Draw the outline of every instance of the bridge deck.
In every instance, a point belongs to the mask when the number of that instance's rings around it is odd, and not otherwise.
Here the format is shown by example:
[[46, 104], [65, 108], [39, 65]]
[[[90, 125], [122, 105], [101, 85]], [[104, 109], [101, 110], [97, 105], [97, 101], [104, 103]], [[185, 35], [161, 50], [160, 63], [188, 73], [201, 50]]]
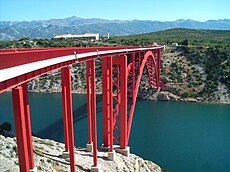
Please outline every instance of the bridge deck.
[[[81, 62], [83, 62], [89, 60], [93, 58], [101, 58], [101, 57], [115, 54], [139, 51], [143, 51], [148, 50], [157, 49], [160, 47], [147, 47], [145, 48], [129, 48], [112, 50], [98, 51], [94, 51], [85, 53], [75, 54], [72, 50], [73, 54], [73, 55], [62, 56], [49, 59], [20, 65], [3, 69], [1, 69], [1, 63], [0, 66], [0, 82], [2, 82], [13, 78], [30, 72], [57, 64], [64, 62], [69, 62], [67, 61], [75, 60], [76, 63]], [[17, 53], [18, 52], [14, 52], [13, 53], [15, 57], [22, 55], [23, 55], [22, 52], [27, 54], [28, 50], [22, 50]], [[4, 56], [4, 54], [8, 54], [13, 52], [3, 52], [3, 53], [0, 52], [0, 56]], [[46, 50], [48, 49], [40, 49], [38, 50], [33, 50], [37, 52], [39, 51]], [[16, 58], [14, 59], [17, 60]]]

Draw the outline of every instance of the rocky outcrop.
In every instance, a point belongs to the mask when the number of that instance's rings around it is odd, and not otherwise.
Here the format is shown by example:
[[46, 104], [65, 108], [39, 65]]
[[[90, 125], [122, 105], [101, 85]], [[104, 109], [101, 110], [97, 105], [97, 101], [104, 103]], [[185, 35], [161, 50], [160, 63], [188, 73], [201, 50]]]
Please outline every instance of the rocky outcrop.
[[198, 102], [198, 100], [194, 98], [182, 98], [179, 96], [173, 94], [167, 91], [159, 91], [152, 89], [154, 90], [148, 90], [150, 89], [143, 90], [143, 89], [139, 91], [138, 98], [143, 99], [153, 100], [158, 101], [156, 100], [161, 101], [175, 101], [192, 102]]
[[180, 99], [180, 97], [169, 92], [165, 91], [161, 91], [160, 93], [159, 91], [158, 97], [157, 95], [158, 100], [163, 101], [179, 101]]
[[[35, 161], [36, 166], [38, 171], [45, 172], [45, 171], [49, 172], [54, 171], [52, 172], [59, 171], [69, 171], [69, 161], [61, 156], [64, 149], [64, 144], [56, 142], [52, 140], [44, 139], [44, 140], [33, 136], [33, 142]], [[125, 171], [130, 172], [161, 172], [161, 168], [152, 162], [143, 159], [131, 153], [128, 158], [118, 153], [116, 153], [115, 161], [109, 161], [107, 157], [107, 152], [98, 151], [98, 163], [103, 171], [109, 171], [107, 172], [114, 171], [121, 172]], [[5, 137], [0, 135], [0, 171], [17, 172], [19, 170], [16, 140], [17, 139], [13, 138]], [[91, 167], [93, 163], [93, 158], [92, 153], [86, 152], [84, 148], [75, 148], [76, 166], [77, 172], [90, 171]]]
[[225, 85], [219, 82], [217, 90], [215, 93], [214, 98], [215, 101], [212, 102], [214, 102], [228, 104], [230, 104], [230, 94], [227, 94], [230, 92], [230, 88], [229, 88]]
[[181, 97], [180, 101], [189, 102], [198, 102], [198, 100], [194, 98], [184, 98], [182, 99]]

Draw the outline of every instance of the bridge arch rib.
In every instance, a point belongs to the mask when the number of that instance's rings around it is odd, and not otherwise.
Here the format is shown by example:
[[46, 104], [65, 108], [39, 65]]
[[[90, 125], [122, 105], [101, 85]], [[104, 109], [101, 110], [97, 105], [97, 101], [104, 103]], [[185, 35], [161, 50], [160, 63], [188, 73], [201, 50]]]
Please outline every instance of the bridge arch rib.
[[[132, 97], [132, 102], [128, 116], [129, 116], [128, 120], [127, 129], [127, 142], [129, 139], [131, 129], [132, 121], [135, 107], [138, 93], [142, 76], [143, 76], [143, 72], [145, 67], [147, 68], [148, 77], [149, 81], [149, 84], [150, 88], [154, 88], [153, 87], [158, 85], [159, 79], [157, 73], [157, 66], [156, 61], [154, 55], [152, 51], [147, 51], [149, 52], [145, 53], [140, 65], [138, 75], [136, 81], [133, 82], [135, 82], [135, 86], [134, 91]], [[154, 85], [155, 84], [157, 85]]]
[[[160, 77], [159, 73], [160, 61], [160, 54], [158, 51], [150, 50], [146, 52], [145, 51], [133, 53], [116, 57], [108, 57], [108, 59], [104, 59], [104, 65], [101, 67], [105, 67], [106, 61], [112, 58], [112, 65], [109, 65], [111, 69], [107, 68], [107, 70], [112, 70], [108, 76], [109, 72], [105, 74], [102, 80], [104, 82], [103, 87], [105, 87], [103, 93], [103, 106], [105, 110], [103, 110], [104, 145], [105, 147], [109, 146], [112, 147], [114, 142], [120, 142], [120, 147], [125, 148], [128, 144], [131, 128], [133, 116], [137, 98], [139, 88], [144, 69], [146, 67], [148, 75], [149, 80], [149, 84], [152, 89], [153, 87], [160, 88]], [[109, 88], [109, 82], [111, 82], [112, 87]], [[111, 96], [112, 101], [108, 102]], [[113, 109], [110, 111], [111, 107]], [[111, 134], [113, 135], [111, 138]]]

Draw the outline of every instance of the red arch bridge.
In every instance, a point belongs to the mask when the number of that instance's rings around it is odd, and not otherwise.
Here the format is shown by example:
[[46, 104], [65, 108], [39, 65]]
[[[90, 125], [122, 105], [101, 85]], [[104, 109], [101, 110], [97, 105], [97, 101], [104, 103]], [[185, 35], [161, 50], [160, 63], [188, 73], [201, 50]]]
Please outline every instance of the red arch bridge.
[[160, 72], [162, 49], [164, 47], [156, 46], [150, 46], [146, 47], [104, 47], [82, 48], [51, 48], [29, 49], [0, 49], [0, 94], [12, 88], [12, 97], [18, 152], [20, 171], [24, 172], [31, 171], [35, 168], [33, 151], [29, 101], [28, 100], [27, 82], [35, 78], [54, 70], [61, 69], [62, 93], [62, 102], [64, 130], [64, 134], [65, 150], [62, 151], [70, 156], [70, 166], [71, 172], [75, 171], [74, 139], [72, 103], [71, 84], [71, 74], [70, 65], [76, 63], [86, 63], [87, 104], [88, 116], [88, 139], [87, 150], [93, 151], [93, 160], [92, 169], [97, 169], [97, 135], [96, 106], [95, 59], [101, 59], [102, 67], [102, 89], [103, 93], [102, 97], [103, 111], [103, 147], [108, 148], [108, 159], [113, 159], [114, 155], [114, 141], [120, 145], [117, 151], [127, 155], [128, 153], [128, 144], [132, 122], [136, 100], [141, 79], [144, 68], [146, 67], [148, 75], [150, 88], [160, 88]]

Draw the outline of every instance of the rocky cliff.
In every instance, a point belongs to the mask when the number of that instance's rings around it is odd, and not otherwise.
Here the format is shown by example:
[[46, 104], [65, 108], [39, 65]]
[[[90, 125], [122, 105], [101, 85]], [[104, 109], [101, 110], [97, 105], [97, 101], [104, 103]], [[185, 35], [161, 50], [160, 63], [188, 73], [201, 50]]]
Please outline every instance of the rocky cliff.
[[[35, 160], [35, 165], [39, 172], [60, 172], [69, 171], [69, 160], [62, 157], [62, 153], [64, 150], [64, 144], [56, 142], [52, 140], [44, 139], [44, 140], [33, 136], [33, 144]], [[109, 172], [113, 171], [122, 172], [124, 171], [129, 172], [161, 172], [161, 168], [157, 165], [150, 161], [145, 160], [131, 153], [128, 158], [118, 153], [116, 153], [115, 161], [109, 161], [107, 157], [107, 152], [98, 151], [98, 163], [103, 171], [107, 171]], [[8, 172], [19, 172], [17, 149], [16, 138], [5, 137], [0, 135], [0, 171], [3, 172], [7, 171]], [[90, 171], [91, 167], [93, 163], [93, 158], [92, 153], [86, 152], [85, 148], [75, 148], [76, 166], [77, 172]]]
[[[149, 89], [147, 73], [144, 71], [140, 85], [138, 97], [144, 99], [158, 100], [171, 101], [198, 101], [202, 102], [223, 103], [230, 104], [230, 91], [229, 86], [219, 81], [215, 83], [211, 82], [207, 79], [209, 75], [207, 75], [205, 66], [201, 63], [195, 62], [191, 63], [191, 58], [196, 58], [196, 51], [190, 50], [191, 51], [189, 55], [185, 53], [184, 47], [177, 48], [173, 47], [167, 47], [163, 54], [161, 72], [161, 89], [159, 93], [157, 90]], [[29, 82], [29, 90], [32, 92], [61, 92], [60, 69], [52, 72], [35, 79]], [[72, 65], [72, 89], [74, 93], [86, 93], [86, 76], [85, 63], [81, 63]], [[101, 61], [97, 59], [96, 64], [96, 84], [97, 94], [102, 94], [102, 82]], [[226, 74], [222, 74], [220, 77], [221, 79]], [[207, 51], [204, 47], [201, 51]]]

